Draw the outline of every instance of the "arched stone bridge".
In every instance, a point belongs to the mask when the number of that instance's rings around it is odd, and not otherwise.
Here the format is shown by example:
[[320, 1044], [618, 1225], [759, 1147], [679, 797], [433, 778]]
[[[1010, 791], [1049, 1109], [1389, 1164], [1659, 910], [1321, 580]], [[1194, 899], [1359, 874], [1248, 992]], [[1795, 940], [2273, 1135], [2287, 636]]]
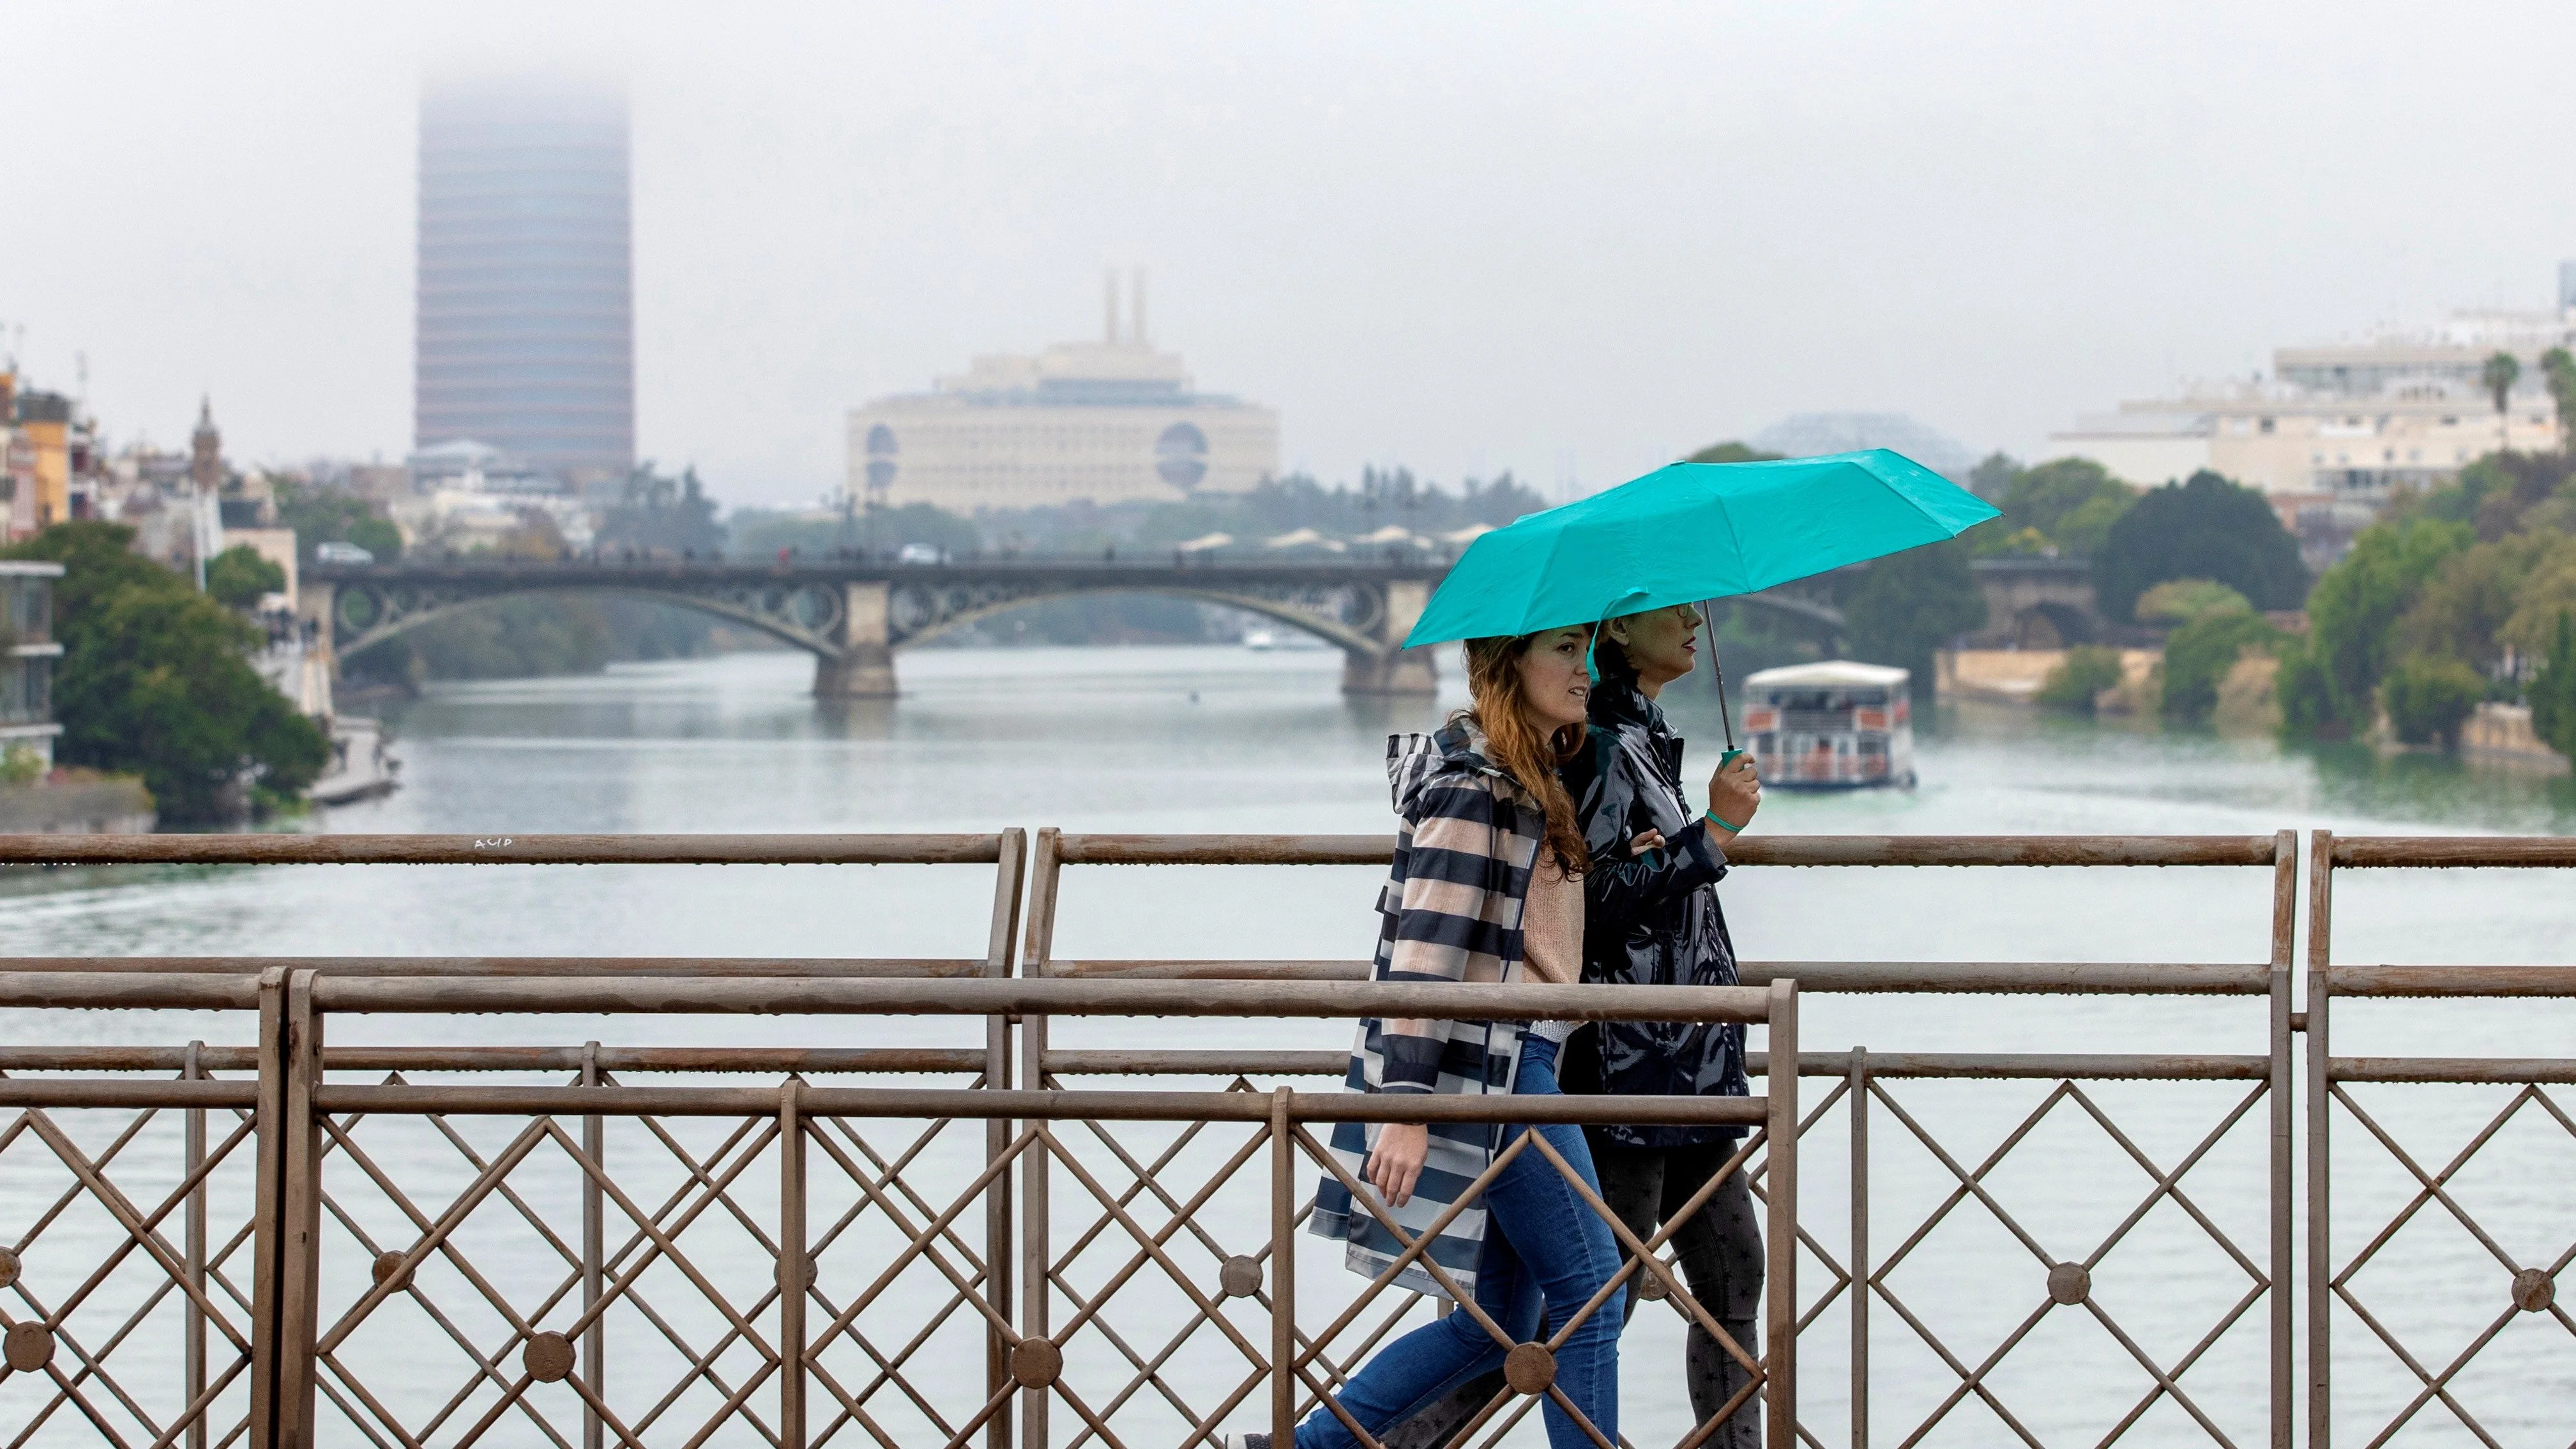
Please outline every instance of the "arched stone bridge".
[[1351, 693], [1428, 693], [1436, 686], [1430, 651], [1400, 648], [1447, 565], [1433, 562], [1177, 563], [1167, 558], [1148, 560], [993, 559], [924, 566], [824, 560], [773, 566], [709, 561], [422, 562], [372, 566], [318, 565], [303, 571], [299, 610], [317, 623], [335, 661], [432, 621], [512, 595], [575, 592], [618, 595], [688, 608], [761, 633], [816, 656], [818, 696], [882, 697], [896, 693], [893, 652], [1025, 605], [1085, 594], [1152, 592], [1238, 608], [1319, 637], [1345, 652], [1344, 690]]
[[[889, 697], [896, 692], [893, 651], [1029, 604], [1087, 594], [1152, 592], [1238, 608], [1323, 639], [1345, 653], [1344, 691], [1355, 694], [1427, 694], [1437, 685], [1431, 652], [1400, 647], [1449, 565], [1426, 560], [1188, 561], [1148, 556], [1131, 559], [1003, 558], [918, 566], [832, 559], [767, 566], [713, 561], [435, 561], [309, 567], [301, 573], [299, 611], [314, 622], [334, 661], [428, 623], [508, 596], [575, 592], [618, 595], [689, 608], [762, 633], [816, 656], [816, 694], [829, 697]], [[1790, 587], [1743, 598], [1839, 639], [1843, 618], [1825, 594]]]
[[2020, 647], [2055, 647], [2096, 642], [2103, 632], [2088, 560], [2080, 558], [1998, 557], [1974, 561], [1971, 569], [1988, 603], [1986, 638]]

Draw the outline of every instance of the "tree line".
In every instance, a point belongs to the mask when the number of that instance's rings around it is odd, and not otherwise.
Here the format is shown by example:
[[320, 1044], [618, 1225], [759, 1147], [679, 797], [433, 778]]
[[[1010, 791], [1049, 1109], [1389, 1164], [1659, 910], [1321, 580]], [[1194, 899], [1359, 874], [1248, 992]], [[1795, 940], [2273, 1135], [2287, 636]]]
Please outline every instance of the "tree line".
[[[2182, 648], [2181, 687], [2167, 692], [2168, 712], [2184, 718], [2206, 718], [2220, 678], [2247, 642], [2270, 644], [2278, 633], [2260, 617], [2263, 610], [2297, 610], [2310, 582], [2295, 541], [2261, 493], [2204, 470], [2187, 479], [2143, 492], [2119, 481], [2091, 459], [2067, 458], [2026, 466], [1998, 452], [1974, 468], [1966, 483], [2000, 513], [1948, 542], [1921, 547], [1838, 574], [1827, 582], [1845, 617], [1845, 644], [1857, 658], [1909, 668], [1918, 696], [1931, 694], [1936, 651], [1992, 622], [1970, 565], [1979, 558], [2046, 557], [2083, 561], [2089, 569], [2101, 614], [2115, 623], [2170, 627]], [[2120, 682], [2117, 651], [2082, 647], [2072, 651], [2063, 678], [2053, 681], [2048, 700], [2089, 709], [2099, 692]], [[1719, 641], [1757, 666], [1796, 657], [1795, 648], [1733, 610]], [[1766, 460], [1780, 456], [1729, 441], [1701, 450], [1684, 461], [1720, 463]], [[2169, 586], [2181, 580], [2199, 585], [2179, 592]]]
[[66, 567], [53, 589], [53, 635], [64, 648], [54, 677], [53, 710], [63, 729], [54, 749], [59, 763], [140, 777], [164, 824], [206, 824], [238, 819], [294, 804], [329, 762], [329, 745], [320, 728], [258, 674], [251, 661], [266, 636], [244, 609], [283, 583], [283, 573], [242, 548], [210, 560], [209, 591], [132, 549], [133, 528], [81, 520], [55, 525], [0, 552], [11, 558], [49, 560]]

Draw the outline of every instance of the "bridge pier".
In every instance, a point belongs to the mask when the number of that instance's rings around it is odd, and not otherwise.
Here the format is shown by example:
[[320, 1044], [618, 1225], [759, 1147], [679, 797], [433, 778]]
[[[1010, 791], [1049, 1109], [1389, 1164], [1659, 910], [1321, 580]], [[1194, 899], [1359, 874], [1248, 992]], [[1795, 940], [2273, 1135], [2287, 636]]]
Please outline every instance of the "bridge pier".
[[1437, 692], [1437, 678], [1432, 649], [1423, 648], [1376, 655], [1346, 650], [1342, 692], [1347, 695], [1431, 695]]
[[1432, 695], [1438, 690], [1433, 648], [1404, 649], [1397, 647], [1416, 625], [1430, 598], [1435, 581], [1397, 578], [1384, 585], [1384, 605], [1376, 632], [1385, 645], [1383, 651], [1366, 653], [1346, 649], [1342, 692], [1347, 695]]
[[890, 642], [890, 586], [884, 581], [853, 581], [845, 584], [839, 656], [817, 656], [814, 689], [817, 699], [887, 699], [899, 693]]
[[340, 675], [340, 663], [335, 636], [337, 587], [333, 582], [314, 580], [308, 573], [297, 582], [296, 611], [299, 620], [311, 625], [315, 636], [310, 646], [319, 652], [325, 664], [327, 681], [335, 685]]

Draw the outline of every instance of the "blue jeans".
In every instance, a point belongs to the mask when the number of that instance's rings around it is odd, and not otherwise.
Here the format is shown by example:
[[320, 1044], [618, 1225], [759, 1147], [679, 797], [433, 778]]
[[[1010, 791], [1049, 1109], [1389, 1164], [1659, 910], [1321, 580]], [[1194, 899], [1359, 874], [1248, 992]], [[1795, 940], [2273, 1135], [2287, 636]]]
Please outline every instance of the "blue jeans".
[[[1550, 1335], [1615, 1273], [1622, 1258], [1612, 1231], [1533, 1145], [1507, 1165], [1484, 1191], [1488, 1218], [1473, 1291], [1477, 1305], [1519, 1343], [1538, 1338], [1543, 1311]], [[1500, 1368], [1506, 1349], [1463, 1307], [1390, 1343], [1342, 1387], [1339, 1403], [1374, 1437], [1428, 1407], [1470, 1379]], [[1606, 1438], [1617, 1437], [1617, 1345], [1625, 1288], [1611, 1294], [1557, 1350], [1555, 1384]], [[1515, 1093], [1555, 1095], [1557, 1044], [1524, 1035]], [[1581, 1128], [1561, 1124], [1507, 1127], [1504, 1140], [1535, 1130], [1598, 1192], [1598, 1181]], [[1351, 1449], [1357, 1442], [1331, 1409], [1319, 1406], [1298, 1428], [1295, 1449]], [[1587, 1449], [1593, 1441], [1550, 1400], [1543, 1409], [1551, 1449]]]

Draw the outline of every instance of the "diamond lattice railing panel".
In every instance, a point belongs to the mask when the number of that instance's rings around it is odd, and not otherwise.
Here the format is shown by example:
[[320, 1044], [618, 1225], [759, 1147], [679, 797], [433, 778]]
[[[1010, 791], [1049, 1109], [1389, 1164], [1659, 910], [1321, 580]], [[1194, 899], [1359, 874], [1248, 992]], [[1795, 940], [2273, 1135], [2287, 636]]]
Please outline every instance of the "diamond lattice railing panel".
[[809, 1438], [812, 1445], [943, 1445], [966, 1435], [987, 1411], [1008, 1412], [989, 1384], [992, 1334], [1010, 1323], [1015, 1305], [995, 1301], [986, 1208], [996, 1182], [1008, 1180], [1028, 1144], [1007, 1144], [999, 1160], [988, 1156], [985, 1122], [808, 1118], [807, 1215], [814, 1280], [808, 1302]]
[[[351, 1420], [385, 1439], [443, 1443], [572, 1443], [581, 1437], [585, 1406], [599, 1410], [612, 1442], [689, 1442], [716, 1425], [774, 1433], [778, 1336], [775, 1251], [779, 1180], [775, 1119], [608, 1119], [600, 1163], [589, 1160], [580, 1119], [370, 1117], [333, 1123], [324, 1161], [323, 1394]], [[586, 1311], [581, 1277], [585, 1187], [598, 1186], [604, 1283], [601, 1306]], [[595, 1320], [608, 1347], [605, 1368], [594, 1376], [577, 1350]]]
[[[12, 1354], [44, 1359], [27, 1369], [0, 1362], [0, 1443], [96, 1442], [145, 1444], [178, 1440], [200, 1415], [217, 1443], [236, 1431], [247, 1412], [251, 1244], [256, 1148], [248, 1116], [227, 1110], [204, 1113], [203, 1159], [192, 1171], [187, 1144], [189, 1112], [74, 1109], [12, 1112], [0, 1118], [0, 1320], [8, 1326]], [[200, 1187], [205, 1217], [201, 1269], [192, 1265], [188, 1229], [189, 1197]], [[192, 1304], [201, 1311], [202, 1389], [192, 1386], [188, 1364]]]
[[2576, 1223], [2567, 1210], [2566, 1184], [2576, 1180], [2576, 1098], [2564, 1088], [2489, 1086], [2367, 1086], [2339, 1082], [2334, 1088], [2333, 1263], [2336, 1432], [2347, 1443], [2565, 1444], [2570, 1420], [2563, 1403], [2533, 1386], [2564, 1382], [2576, 1324], [2559, 1289], [2576, 1251]]
[[1104, 1428], [1122, 1444], [1202, 1444], [1234, 1423], [1267, 1422], [1270, 1324], [1271, 1171], [1267, 1128], [1243, 1124], [1083, 1123], [1052, 1123], [1047, 1138], [1053, 1158], [1051, 1280], [1056, 1295], [1050, 1337], [1062, 1345], [1067, 1368], [1057, 1396], [1067, 1445], [1102, 1442]]
[[2260, 1084], [2030, 1082], [2017, 1109], [1989, 1082], [1972, 1099], [1941, 1084], [1878, 1082], [1871, 1089], [1871, 1348], [1873, 1437], [1895, 1444], [2261, 1442], [2267, 1274], [2268, 1117]]

